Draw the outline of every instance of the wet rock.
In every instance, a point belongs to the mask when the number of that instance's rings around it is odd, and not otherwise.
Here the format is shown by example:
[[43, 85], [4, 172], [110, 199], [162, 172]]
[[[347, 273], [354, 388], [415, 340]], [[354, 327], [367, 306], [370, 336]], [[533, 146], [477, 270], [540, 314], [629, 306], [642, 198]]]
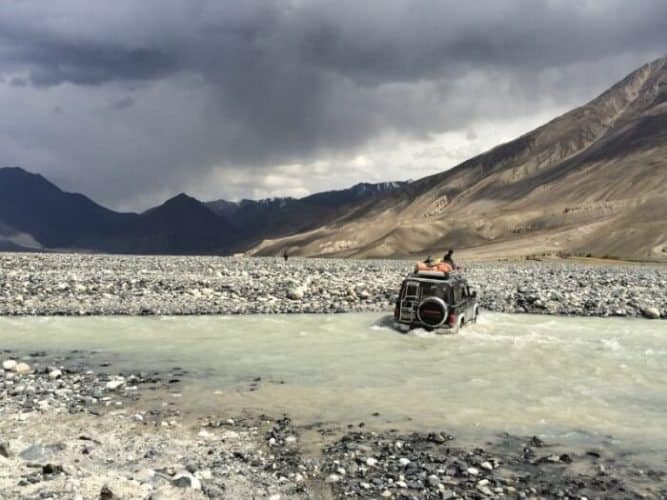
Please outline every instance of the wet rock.
[[537, 436], [533, 436], [530, 440], [529, 445], [535, 447], [542, 447], [544, 446], [544, 442], [538, 437]]
[[124, 378], [122, 377], [116, 377], [106, 383], [106, 389], [111, 391], [115, 391], [125, 386], [126, 382]]
[[177, 474], [173, 477], [171, 482], [175, 487], [182, 488], [187, 488], [191, 489], [200, 490], [201, 488], [201, 483], [195, 476], [188, 472], [182, 472]]
[[99, 500], [118, 500], [118, 499], [114, 494], [110, 488], [108, 486], [104, 485], [101, 489], [100, 493]]
[[660, 317], [660, 311], [655, 307], [647, 307], [642, 310], [642, 313], [646, 318], [651, 319], [659, 319]]

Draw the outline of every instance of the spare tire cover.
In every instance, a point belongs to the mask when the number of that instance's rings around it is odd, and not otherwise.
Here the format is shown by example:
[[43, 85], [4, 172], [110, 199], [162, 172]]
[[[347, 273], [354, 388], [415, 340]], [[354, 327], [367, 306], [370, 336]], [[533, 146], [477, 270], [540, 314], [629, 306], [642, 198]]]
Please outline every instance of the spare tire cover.
[[441, 326], [446, 320], [448, 315], [448, 306], [445, 301], [437, 297], [428, 297], [420, 303], [417, 309], [417, 316], [420, 322], [426, 326], [433, 327]]

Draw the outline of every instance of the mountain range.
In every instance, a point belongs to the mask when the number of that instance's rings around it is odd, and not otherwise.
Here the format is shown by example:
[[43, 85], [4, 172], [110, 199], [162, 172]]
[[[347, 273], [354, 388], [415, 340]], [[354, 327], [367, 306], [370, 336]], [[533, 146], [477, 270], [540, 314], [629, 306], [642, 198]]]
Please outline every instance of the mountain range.
[[266, 241], [251, 251], [256, 255], [271, 255], [282, 247], [303, 255], [356, 257], [422, 256], [449, 248], [464, 249], [467, 256], [480, 259], [549, 254], [605, 257], [652, 261], [667, 261], [667, 56], [639, 68], [595, 99], [510, 142], [500, 145], [449, 170], [422, 179], [357, 205], [340, 219], [303, 234]]
[[667, 56], [642, 66], [595, 99], [510, 142], [502, 144], [451, 169], [413, 182], [360, 184], [348, 189], [315, 194], [304, 198], [201, 202], [183, 193], [143, 213], [120, 213], [104, 208], [83, 195], [64, 192], [43, 177], [15, 167], [0, 169], [0, 250], [61, 250], [123, 253], [226, 254], [242, 251], [255, 255], [277, 255], [287, 250], [293, 255], [351, 257], [421, 256], [453, 247], [476, 259], [548, 254], [592, 256], [667, 262]]
[[246, 249], [269, 237], [284, 236], [315, 227], [323, 221], [335, 220], [350, 205], [400, 187], [406, 183], [358, 184], [349, 189], [319, 193], [301, 199], [278, 198], [255, 201], [230, 202], [223, 200], [204, 203], [185, 194], [180, 194], [142, 213], [120, 213], [102, 207], [83, 195], [64, 192], [40, 175], [31, 173], [17, 167], [0, 168], [0, 250], [10, 251], [33, 250], [54, 250], [149, 254], [227, 254]]

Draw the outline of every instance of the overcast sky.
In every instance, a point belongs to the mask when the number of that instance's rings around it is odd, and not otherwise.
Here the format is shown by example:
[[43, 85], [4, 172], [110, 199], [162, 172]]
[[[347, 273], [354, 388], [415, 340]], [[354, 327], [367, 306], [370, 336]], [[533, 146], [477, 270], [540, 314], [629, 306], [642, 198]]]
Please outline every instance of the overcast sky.
[[640, 65], [667, 53], [667, 8], [665, 0], [547, 0], [431, 1], [165, 0], [2, 0], [0, 7], [0, 165], [17, 165], [46, 176], [67, 190], [79, 191], [112, 208], [141, 210], [183, 191], [203, 199], [307, 195], [318, 190], [346, 187], [360, 181], [413, 179], [452, 167], [467, 158], [514, 137], [590, 99]]

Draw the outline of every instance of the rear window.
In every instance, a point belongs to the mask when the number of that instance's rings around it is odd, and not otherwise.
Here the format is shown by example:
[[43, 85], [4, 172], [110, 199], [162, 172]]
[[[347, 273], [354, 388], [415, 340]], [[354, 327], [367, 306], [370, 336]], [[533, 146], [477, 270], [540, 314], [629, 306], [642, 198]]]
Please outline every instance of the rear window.
[[434, 296], [448, 300], [450, 287], [445, 284], [427, 283], [423, 283], [421, 286], [422, 290], [422, 297], [432, 297]]

